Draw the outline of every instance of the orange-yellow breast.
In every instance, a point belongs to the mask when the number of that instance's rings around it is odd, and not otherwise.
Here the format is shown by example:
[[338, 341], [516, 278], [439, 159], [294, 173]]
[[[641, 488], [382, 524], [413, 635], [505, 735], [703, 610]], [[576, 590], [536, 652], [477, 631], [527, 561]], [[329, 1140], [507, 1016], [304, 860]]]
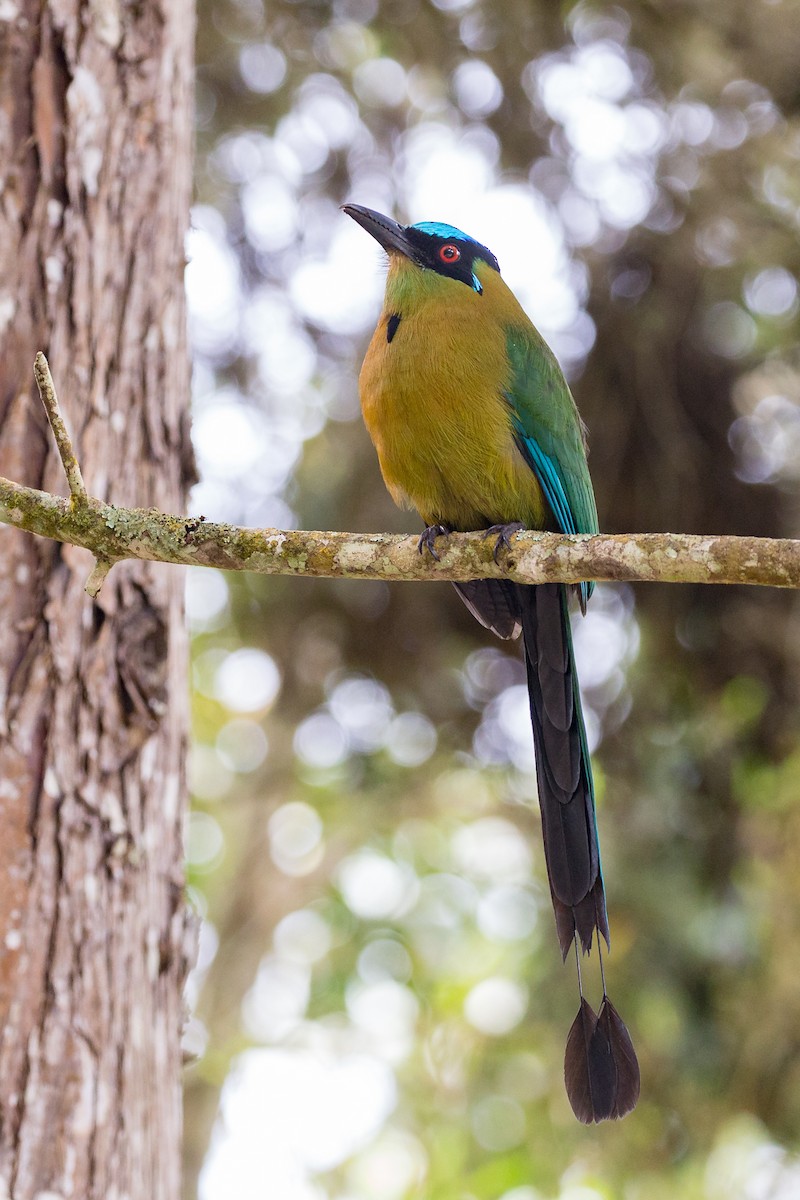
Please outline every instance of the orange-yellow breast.
[[[497, 272], [479, 263], [483, 295], [460, 282], [420, 268], [397, 255], [392, 254], [384, 309], [367, 352], [359, 382], [364, 421], [377, 450], [384, 481], [397, 504], [414, 506], [427, 524], [442, 523], [453, 529], [468, 530], [518, 520], [535, 529], [545, 523], [546, 506], [538, 482], [515, 445], [508, 404], [503, 397], [511, 382], [506, 346], [507, 328], [529, 320]], [[391, 342], [387, 338], [387, 322], [392, 315], [401, 317]]]

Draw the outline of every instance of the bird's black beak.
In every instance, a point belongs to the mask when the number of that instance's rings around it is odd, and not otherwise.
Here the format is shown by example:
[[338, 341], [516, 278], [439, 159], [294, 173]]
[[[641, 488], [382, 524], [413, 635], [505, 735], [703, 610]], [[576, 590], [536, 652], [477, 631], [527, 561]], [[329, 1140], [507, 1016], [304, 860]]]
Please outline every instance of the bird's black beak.
[[408, 238], [405, 227], [377, 211], [356, 204], [345, 204], [342, 210], [353, 219], [378, 241], [382, 248], [389, 253], [398, 252], [411, 259], [416, 261], [417, 251]]

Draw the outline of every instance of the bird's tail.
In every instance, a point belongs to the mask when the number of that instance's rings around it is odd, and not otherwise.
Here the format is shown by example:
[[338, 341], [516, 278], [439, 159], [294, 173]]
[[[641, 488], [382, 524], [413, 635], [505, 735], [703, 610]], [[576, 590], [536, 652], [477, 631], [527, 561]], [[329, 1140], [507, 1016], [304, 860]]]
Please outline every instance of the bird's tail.
[[[635, 1107], [639, 1093], [639, 1067], [628, 1031], [608, 997], [603, 968], [601, 938], [610, 946], [596, 822], [592, 771], [581, 706], [565, 586], [560, 584], [520, 585], [504, 579], [471, 581], [454, 585], [473, 614], [500, 637], [509, 638], [522, 630], [533, 733], [546, 863], [562, 956], [566, 957], [574, 942], [581, 1002], [568, 1038], [565, 1057], [565, 1086], [575, 1114], [584, 1124], [623, 1116]], [[604, 995], [597, 1014], [583, 997], [578, 944], [588, 954], [596, 935]]]
[[[516, 587], [523, 637], [546, 862], [558, 935], [564, 959], [575, 941], [581, 1004], [567, 1041], [565, 1060], [565, 1084], [575, 1114], [584, 1124], [623, 1116], [635, 1107], [639, 1093], [639, 1067], [629, 1033], [606, 993], [600, 936], [610, 949], [609, 933], [596, 822], [592, 771], [581, 706], [565, 586], [558, 583]], [[590, 952], [596, 931], [604, 994], [598, 1015], [583, 997], [577, 939], [584, 953]]]
[[547, 870], [562, 955], [565, 959], [577, 933], [584, 952], [590, 952], [595, 931], [610, 943], [596, 824], [593, 779], [581, 707], [565, 587], [556, 583], [531, 587], [517, 587], [522, 629]]

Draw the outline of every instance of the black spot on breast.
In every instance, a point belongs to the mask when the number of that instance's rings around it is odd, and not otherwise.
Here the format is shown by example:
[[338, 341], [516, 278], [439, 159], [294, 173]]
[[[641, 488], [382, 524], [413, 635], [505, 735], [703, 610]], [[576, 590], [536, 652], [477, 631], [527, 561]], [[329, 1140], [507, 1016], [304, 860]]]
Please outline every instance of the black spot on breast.
[[387, 324], [387, 342], [391, 344], [401, 320], [400, 314], [391, 314], [388, 319]]

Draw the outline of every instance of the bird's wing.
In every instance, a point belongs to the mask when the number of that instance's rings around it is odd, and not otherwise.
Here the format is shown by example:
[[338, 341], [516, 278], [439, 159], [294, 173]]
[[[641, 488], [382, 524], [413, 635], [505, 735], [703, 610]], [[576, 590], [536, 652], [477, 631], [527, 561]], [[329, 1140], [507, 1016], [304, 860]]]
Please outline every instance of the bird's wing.
[[[552, 512], [556, 527], [564, 533], [598, 533], [598, 521], [595, 500], [587, 464], [583, 428], [574, 400], [554, 355], [535, 329], [516, 327], [508, 331], [507, 350], [511, 372], [511, 380], [505, 395], [510, 411], [516, 442], [524, 458], [537, 477]], [[582, 609], [591, 593], [592, 585], [587, 583], [578, 587]]]

